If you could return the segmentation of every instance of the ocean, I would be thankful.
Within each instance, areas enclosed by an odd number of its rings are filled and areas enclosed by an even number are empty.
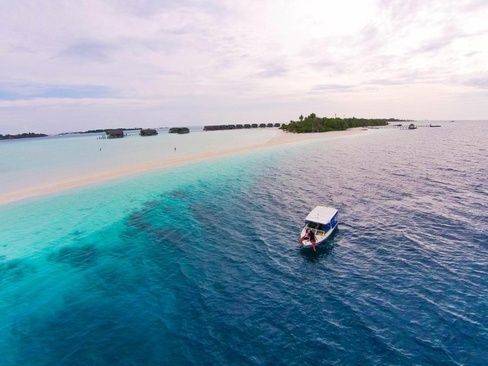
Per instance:
[[[485,365],[488,359],[488,164],[488,121],[434,122],[442,128],[420,128],[416,130],[374,129],[358,134],[277,146],[93,184],[0,206],[0,344],[2,365]],[[133,147],[145,139],[135,137],[112,142],[83,137],[0,143],[2,189],[8,191],[16,184],[27,185],[53,175],[57,179],[72,177],[87,164],[100,161],[100,153],[124,144],[127,156],[107,162],[121,165],[149,158]],[[339,229],[316,253],[296,245],[306,214],[318,204],[339,209]],[[74,152],[86,145],[86,157],[75,170],[73,156],[62,149],[69,145]],[[38,154],[51,154],[53,164],[40,167],[31,160]],[[220,132],[201,132],[210,139],[222,138]],[[167,154],[174,153],[173,143],[167,143]],[[22,158],[24,165],[12,163]]]

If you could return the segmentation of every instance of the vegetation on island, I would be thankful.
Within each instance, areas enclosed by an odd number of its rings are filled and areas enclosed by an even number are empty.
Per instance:
[[[349,128],[359,127],[380,126],[386,126],[391,119],[368,119],[351,117],[353,118],[340,118],[336,117],[332,118],[322,117],[323,118],[317,117],[314,112],[307,117],[300,116],[298,121],[291,120],[288,124],[284,124],[280,128],[285,131],[297,133],[324,132],[345,130]]]
[[[28,138],[45,137],[49,136],[48,135],[40,133],[36,133],[28,132],[30,133],[25,133],[13,135],[8,134],[6,135],[0,134],[0,140],[6,140],[15,139]]]

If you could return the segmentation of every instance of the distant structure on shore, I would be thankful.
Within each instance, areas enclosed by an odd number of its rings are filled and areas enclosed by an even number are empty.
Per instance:
[[[141,135],[139,136],[151,136],[158,135],[158,133],[155,129],[151,129],[150,128],[146,129],[141,129],[139,134]]]
[[[254,124],[243,124],[215,125],[210,125],[204,126],[204,131],[230,130],[239,129],[247,129],[256,128],[277,127],[281,127],[281,123],[274,123],[276,124],[270,123],[262,123],[258,125],[257,123],[252,123]]]
[[[168,132],[171,133],[184,134],[188,134],[190,132],[189,128],[185,127],[171,127]]]
[[[107,130],[105,131],[107,138],[111,139],[112,138],[123,138],[124,136],[124,131],[121,129],[117,129],[113,130]]]

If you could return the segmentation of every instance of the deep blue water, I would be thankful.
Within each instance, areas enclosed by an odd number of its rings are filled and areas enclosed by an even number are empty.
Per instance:
[[[488,189],[485,181],[488,176],[488,122],[443,123],[441,128],[421,128],[413,131],[371,130],[364,134],[291,145],[159,172],[0,207],[0,344],[2,365],[408,365],[485,365],[488,358]],[[305,215],[317,204],[333,206],[340,211],[339,230],[316,252],[300,249],[296,244]]]

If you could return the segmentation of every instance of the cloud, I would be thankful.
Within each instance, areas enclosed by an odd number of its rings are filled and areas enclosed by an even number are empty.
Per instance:
[[[316,85],[312,88],[312,92],[317,92],[317,91],[321,92],[328,91],[326,92],[340,93],[353,91],[357,90],[357,86],[355,85],[334,84],[319,84],[321,85]]]
[[[486,74],[476,75],[470,75],[468,76],[464,79],[459,82],[462,85],[464,85],[484,90],[488,90],[488,73],[484,73]]]
[[[0,100],[16,100],[42,98],[66,98],[70,99],[91,98],[105,98],[108,96],[113,94],[108,88],[101,86],[86,86],[81,85],[73,86],[34,85],[18,84],[14,85],[7,85],[0,87]]]
[[[111,45],[95,41],[80,41],[70,45],[59,53],[58,57],[64,57],[71,58],[78,62],[82,61],[105,62],[109,62],[111,57],[110,54],[116,47]]]
[[[0,121],[8,119],[19,126],[34,119],[42,131],[44,121],[32,111],[42,108],[47,118],[73,124],[86,122],[63,113],[68,108],[73,116],[88,114],[95,124],[119,118],[132,125],[130,118],[138,120],[137,113],[159,125],[163,118],[193,125],[200,120],[231,120],[244,115],[259,121],[261,115],[288,120],[302,114],[318,112],[325,99],[331,109],[351,108],[357,117],[370,112],[372,106],[378,109],[377,115],[390,115],[391,110],[382,112],[382,93],[394,92],[399,97],[391,101],[391,108],[414,111],[405,103],[414,95],[426,99],[424,94],[451,90],[461,100],[472,97],[473,89],[484,91],[488,60],[488,7],[486,1],[468,0],[448,3],[435,0],[344,0],[340,3],[309,0],[306,7],[299,0],[247,2],[243,0],[229,1],[195,0],[171,1],[87,0],[81,3],[56,0],[26,0],[18,2],[0,2]],[[482,118],[487,115],[488,102],[479,97],[479,105],[471,105],[473,112]],[[427,115],[413,115],[404,117],[435,119],[441,108],[433,108]],[[114,100],[127,102],[124,116],[119,114],[121,107]],[[277,111],[293,111],[293,116],[285,117]],[[59,101],[64,109],[56,108],[55,101]],[[6,114],[12,107],[20,112]],[[345,105],[342,98],[350,98]]]
[[[287,73],[287,69],[281,66],[277,65],[271,65],[266,67],[265,68],[265,69],[257,74],[259,76],[257,77],[268,78],[281,77],[286,75]]]

